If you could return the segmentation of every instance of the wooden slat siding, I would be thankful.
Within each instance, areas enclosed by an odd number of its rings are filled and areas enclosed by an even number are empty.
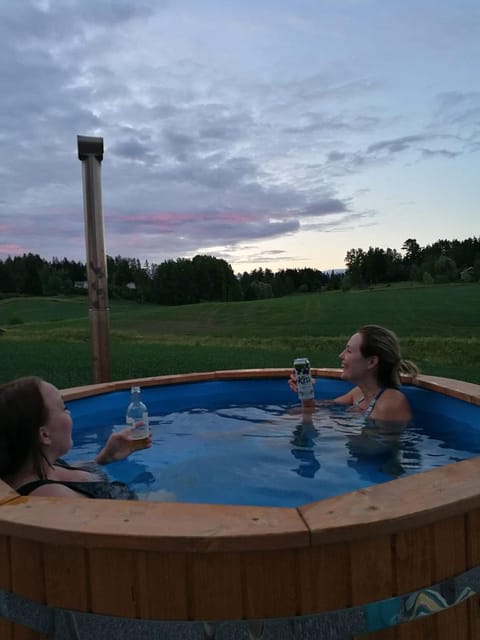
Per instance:
[[[242,572],[244,576],[243,584],[244,588],[245,618],[262,618],[282,616],[295,616],[298,610],[297,601],[296,554],[292,552],[266,552],[254,552],[242,554]]]
[[[7,591],[11,591],[11,568],[10,545],[10,539],[6,536],[0,534],[0,589],[3,589]]]
[[[436,615],[418,618],[417,620],[399,625],[395,629],[396,634],[394,640],[436,640],[436,629],[435,616]],[[468,638],[463,639],[468,640]]]
[[[49,640],[48,636],[40,633],[34,630],[24,626],[17,624],[13,624],[13,640]]]
[[[10,560],[9,541],[8,537],[2,535],[0,538],[0,589],[7,591],[11,591],[11,571]],[[0,617],[0,638],[7,640],[13,640],[13,624],[9,621]]]
[[[469,639],[474,640],[478,640],[480,637],[480,595],[476,595],[467,600],[467,614],[469,622]]]
[[[399,533],[395,537],[395,557],[396,591],[399,596],[433,584],[433,564],[434,560],[433,537],[433,527],[427,526]],[[435,637],[435,622],[433,617],[426,617],[419,620],[399,625],[396,631],[396,640],[422,640]]]
[[[448,578],[463,573],[467,568],[467,553],[465,516],[455,516],[433,525],[434,553],[434,582],[439,582]],[[463,640],[468,637],[469,629],[467,607],[466,602],[434,616],[436,628],[435,638],[439,640]]]
[[[351,606],[350,553],[348,544],[341,543],[315,547],[298,551],[300,607],[299,613],[303,615],[325,611],[333,611]]]
[[[0,640],[12,640],[26,638],[30,640],[42,640],[46,636],[32,631],[20,625],[17,625],[10,621],[0,617]],[[11,569],[10,546],[10,539],[6,536],[0,535],[0,588],[11,592]],[[18,499],[18,494],[11,487],[0,479],[0,506]]]
[[[12,538],[10,542],[11,560],[11,588],[14,593],[41,603],[45,603],[44,569],[43,565],[42,548],[40,543],[19,539]],[[43,640],[47,636],[22,625],[14,624],[14,640]]]
[[[392,556],[390,535],[358,541],[350,542],[352,591],[352,604],[355,606],[391,597],[395,589],[392,572]]]
[[[463,573],[467,568],[467,549],[466,538],[465,515],[452,517],[434,524],[433,529],[434,569],[433,581],[436,583],[456,575]]]
[[[138,609],[139,617],[143,619],[152,619],[179,620],[188,619],[187,564],[186,554],[181,553],[139,552],[136,556],[139,594]]]
[[[13,623],[3,618],[0,618],[0,637],[3,640],[14,640],[14,627]]]
[[[45,603],[44,564],[43,566],[42,544],[17,538],[12,538],[10,542],[11,556],[11,579],[12,591],[16,594],[33,600],[40,603]]]
[[[468,604],[464,602],[444,611],[434,614],[432,617],[435,623],[435,631],[432,637],[436,640],[478,640],[478,637],[473,637],[469,635]]]
[[[88,592],[88,578],[86,553],[84,549],[72,546],[56,545],[44,545],[43,554],[45,577],[46,600],[49,606],[84,611],[89,611]]]
[[[431,526],[426,526],[398,533],[394,537],[394,543],[395,553],[394,558],[396,582],[396,594],[401,595],[432,584],[434,554],[433,549],[433,530]]]
[[[13,640],[49,640],[49,637],[46,635],[24,626],[17,624],[13,624]]]
[[[92,613],[134,618],[138,617],[137,604],[139,600],[139,592],[137,580],[136,564],[137,554],[130,551],[103,549],[88,551],[88,557],[90,581],[90,597]]]
[[[467,563],[469,569],[480,565],[480,510],[476,510],[467,514],[466,522],[467,538]],[[476,595],[469,599],[467,605],[470,630],[470,639],[475,640],[480,638],[480,596]]]
[[[235,619],[240,619],[245,615],[243,600],[241,554],[225,553],[211,554],[199,553],[191,556],[191,574],[192,588],[191,617],[198,620]]]

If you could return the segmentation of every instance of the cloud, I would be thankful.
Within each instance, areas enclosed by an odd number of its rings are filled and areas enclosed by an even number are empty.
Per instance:
[[[478,150],[480,142],[480,91],[467,91],[463,92],[455,91],[441,93],[437,98],[437,104],[432,123],[432,128],[448,127],[464,145],[464,149],[468,152],[473,152]]]
[[[22,255],[29,252],[27,246],[23,246],[16,244],[6,244],[0,243],[0,258],[2,255],[6,257],[5,258],[9,256]]]
[[[149,145],[146,144],[133,137],[131,137],[124,141],[116,141],[110,148],[111,153],[120,157],[134,160],[151,162],[155,160],[155,155],[150,150]]]
[[[378,192],[379,172],[391,163],[400,173],[407,157],[420,169],[432,161],[453,163],[479,150],[480,95],[453,73],[436,45],[446,37],[448,12],[464,36],[464,46],[448,52],[474,61],[478,45],[459,9],[438,8],[432,29],[439,39],[431,43],[436,53],[430,58],[417,36],[425,26],[427,0],[421,0],[414,40],[419,49],[406,48],[398,60],[391,46],[409,33],[409,15],[403,7],[389,8],[375,0],[366,3],[349,2],[345,12],[335,3],[301,3],[293,9],[269,2],[253,6],[209,0],[198,7],[193,2],[66,0],[26,0],[0,3],[0,141],[3,149],[0,170],[0,243],[14,252],[35,251],[46,257],[65,252],[79,260],[84,252],[82,174],[76,147],[76,135],[102,136],[105,144],[102,178],[107,251],[158,261],[209,247],[240,257],[246,242],[251,256],[263,255],[254,244],[270,238],[291,240],[305,232],[321,235],[381,222],[386,204],[373,202],[368,215],[363,199]],[[431,82],[418,85],[410,72],[413,61],[432,65]],[[284,253],[264,254],[265,260],[288,259]],[[476,66],[470,61],[464,71],[465,78]]]
[[[430,157],[439,156],[447,158],[454,158],[460,155],[460,153],[447,150],[448,149],[440,149],[436,150],[428,149],[420,149],[423,156],[428,158]]]
[[[394,154],[405,151],[426,140],[426,136],[422,135],[410,135],[394,139],[377,142],[367,147],[366,152],[368,154],[376,154],[379,152],[384,152],[388,154]]]
[[[339,199],[333,198],[326,198],[320,201],[311,203],[302,209],[301,215],[310,216],[324,216],[328,214],[336,214],[348,211],[347,204]]]
[[[303,230],[308,231],[315,231],[324,233],[343,232],[351,230],[357,227],[368,227],[374,225],[378,214],[374,211],[364,211],[337,216],[333,219],[330,219],[311,222],[302,225]]]

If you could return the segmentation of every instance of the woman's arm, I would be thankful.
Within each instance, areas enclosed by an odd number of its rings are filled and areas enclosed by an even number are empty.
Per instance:
[[[150,448],[152,445],[152,437],[150,433],[147,443],[139,447],[138,442],[131,438],[132,428],[129,427],[120,431],[112,433],[109,437],[104,447],[95,458],[96,463],[103,465],[124,459],[134,451],[145,448]]]
[[[335,403],[334,404],[348,405],[353,404],[359,395],[358,386],[346,393],[333,399],[323,400],[318,403],[324,405]],[[290,389],[296,393],[298,393],[298,390],[296,380],[295,371],[293,371],[290,376],[288,382]],[[313,399],[310,401],[305,401],[301,404],[304,406],[315,406],[315,400]],[[316,380],[313,380],[314,385]]]

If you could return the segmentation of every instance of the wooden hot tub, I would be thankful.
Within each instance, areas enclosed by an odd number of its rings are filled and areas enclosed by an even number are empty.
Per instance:
[[[105,616],[133,625],[133,620],[186,622],[290,618],[298,621],[323,612],[360,611],[364,605],[423,590],[467,573],[480,566],[480,458],[475,458],[296,508],[253,507],[32,497],[22,497],[0,482],[0,589],[2,593],[0,639],[9,640],[45,637],[30,620],[36,609],[55,618],[54,612]],[[449,639],[480,639],[479,597],[475,594],[459,604],[414,621],[359,636],[379,640]],[[289,370],[272,369],[205,373],[135,380],[142,386],[171,384],[201,380],[264,377],[288,377]],[[421,375],[414,384],[480,406],[480,386]],[[64,390],[66,400],[131,387],[132,380]],[[337,377],[340,370],[315,369],[314,376]],[[29,609],[24,618],[14,613],[22,603]]]

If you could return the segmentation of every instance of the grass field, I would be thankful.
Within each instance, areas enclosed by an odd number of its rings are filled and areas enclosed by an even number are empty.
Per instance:
[[[208,303],[178,307],[168,307],[111,301],[110,312],[112,376],[116,379],[173,373],[237,368],[289,366],[295,356],[308,355],[314,366],[339,366],[338,355],[350,335],[362,324],[371,323],[381,324],[393,329],[401,339],[403,355],[417,362],[423,372],[457,378],[480,383],[480,284],[467,284],[424,287],[385,288],[371,290],[300,295],[252,302]],[[39,375],[62,387],[92,382],[87,300],[83,298],[12,298],[0,301],[0,325],[5,331],[0,337],[0,381],[27,374]]]

